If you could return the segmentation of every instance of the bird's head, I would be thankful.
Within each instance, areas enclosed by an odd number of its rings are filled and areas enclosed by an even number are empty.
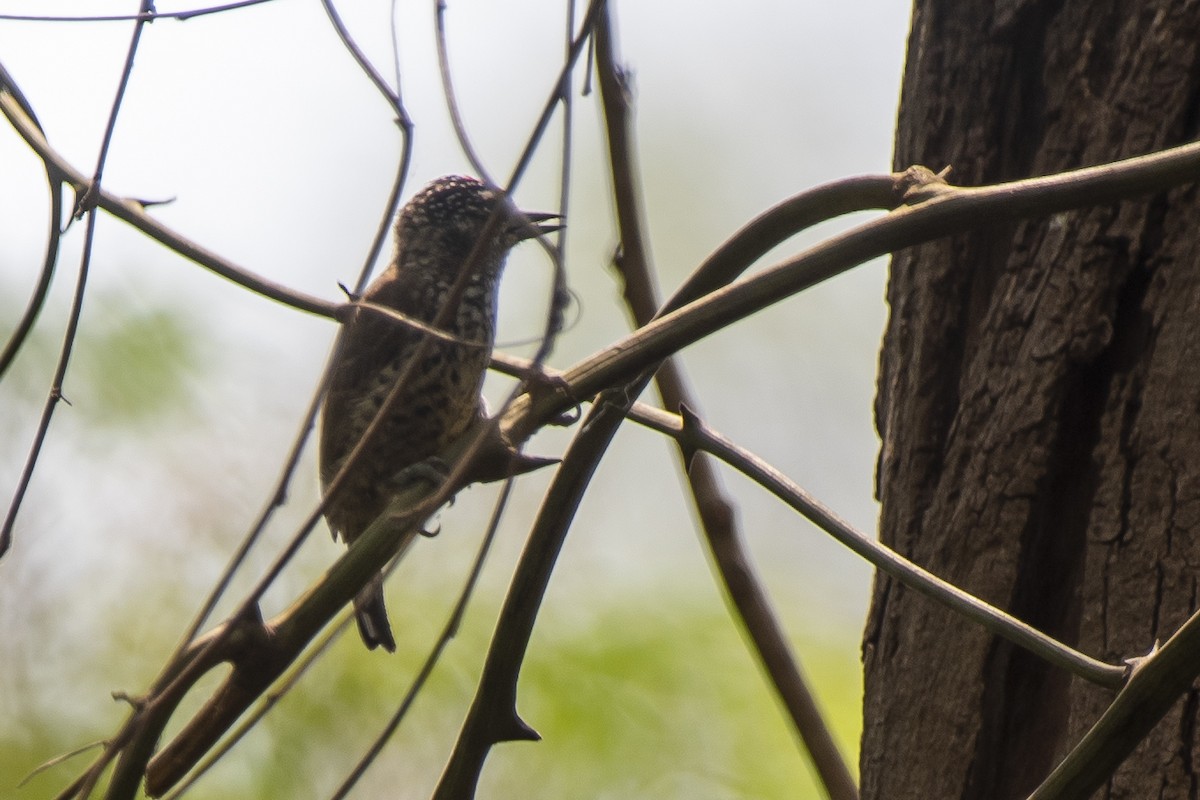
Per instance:
[[[560,229],[560,225],[546,223],[558,216],[553,214],[520,212],[497,190],[472,177],[451,175],[438,178],[420,191],[401,210],[396,227],[399,262],[441,266],[456,273],[466,263],[477,245],[481,248],[475,259],[474,269],[481,273],[497,273],[508,250],[520,241]],[[489,230],[488,223],[499,205],[501,217],[491,227],[486,241],[482,241]]]

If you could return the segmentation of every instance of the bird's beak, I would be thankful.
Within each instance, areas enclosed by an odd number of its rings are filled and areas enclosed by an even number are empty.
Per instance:
[[[551,220],[562,220],[561,214],[546,212],[521,212],[522,216],[515,217],[509,227],[510,231],[516,235],[519,241],[534,238],[566,228],[564,223],[550,223]]]

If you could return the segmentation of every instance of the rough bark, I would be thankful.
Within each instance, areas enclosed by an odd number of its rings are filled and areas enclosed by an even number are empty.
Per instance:
[[[897,254],[887,294],[891,309],[883,350],[876,413],[882,444],[878,476],[882,540],[934,571],[1092,655],[1114,661],[1144,653],[1174,630],[1197,605],[1200,508],[1200,212],[1196,188],[982,231]],[[1196,138],[1200,111],[1200,4],[1181,2],[916,0],[896,143],[895,167],[953,165],[952,182],[971,185],[1044,174],[1148,152]],[[990,636],[889,579],[877,582],[864,643],[866,692],[861,771],[863,798],[1017,798],[1029,792],[1096,718],[1111,697]],[[1184,698],[1116,774],[1105,796],[1116,798],[1196,798],[1196,696]]]

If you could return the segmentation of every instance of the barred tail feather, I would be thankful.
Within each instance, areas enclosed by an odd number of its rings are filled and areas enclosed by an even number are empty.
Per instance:
[[[354,599],[357,623],[361,638],[370,650],[380,646],[388,652],[394,652],[396,647],[386,610],[383,593],[382,575],[378,575]]]

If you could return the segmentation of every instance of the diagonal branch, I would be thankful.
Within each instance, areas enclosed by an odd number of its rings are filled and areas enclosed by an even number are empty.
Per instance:
[[[1200,673],[1200,611],[1196,611],[1164,645],[1142,658],[1128,660],[1133,669],[1130,679],[1093,727],[1027,800],[1086,800],[1095,794],[1178,700],[1189,690]]]
[[[49,289],[57,261],[61,233],[63,200],[62,195],[62,182],[51,164],[43,162],[49,187],[50,199],[50,223],[45,253],[38,281],[22,316],[0,354],[0,378],[4,375],[32,329],[39,315]],[[4,67],[0,64],[0,91],[9,92],[34,126],[41,132],[41,127],[30,105],[20,92],[12,78]],[[7,550],[7,541],[0,535],[0,556]]]
[[[1200,180],[1200,142],[1099,166],[979,188],[950,187],[921,167],[891,177],[902,197],[913,203],[831,238],[752,277],[723,288],[710,288],[721,276],[747,267],[746,257],[756,251],[763,240],[747,241],[745,228],[702,266],[666,306],[670,311],[563,372],[566,391],[536,391],[515,402],[504,417],[505,433],[517,441],[527,438],[539,420],[546,420],[574,406],[572,398],[587,397],[639,374],[675,352],[732,323],[861,264],[900,249],[1000,222],[1104,204]],[[883,176],[868,176],[822,187],[787,201],[801,206],[819,194],[840,191],[851,197],[878,192]],[[840,205],[811,222],[854,210]],[[816,217],[819,209],[806,209]]]
[[[627,415],[630,420],[675,439],[682,449],[711,454],[762,486],[840,543],[876,568],[917,592],[939,602],[991,632],[1033,652],[1047,661],[1100,686],[1117,689],[1128,676],[1129,669],[1097,660],[1060,642],[929,572],[851,525],[769,464],[701,422],[694,414],[686,409],[682,416],[640,403],[633,403]],[[493,367],[518,376],[527,370],[527,361],[496,353],[493,357]],[[549,372],[550,380],[558,379],[561,373]]]
[[[858,800],[856,783],[823,717],[745,547],[733,501],[724,490],[711,458],[687,447],[679,439],[679,455],[708,547],[728,597],[759,661],[769,677],[832,800]],[[629,94],[625,77],[616,60],[612,16],[609,12],[598,27],[595,41],[598,82],[605,120],[621,247],[615,263],[624,281],[626,302],[637,326],[647,324],[657,313],[659,302],[651,273],[649,250],[644,232]],[[664,405],[668,410],[698,407],[678,359],[663,361],[654,378]]]
[[[91,180],[72,165],[50,145],[16,98],[6,81],[0,88],[0,111],[18,133],[46,164],[72,186],[79,197],[92,193],[99,207],[188,259],[233,282],[264,296],[300,310],[328,317],[338,317],[339,305],[283,286],[236,265],[176,232],[147,214],[143,203],[119,197],[103,190],[95,191]]]

